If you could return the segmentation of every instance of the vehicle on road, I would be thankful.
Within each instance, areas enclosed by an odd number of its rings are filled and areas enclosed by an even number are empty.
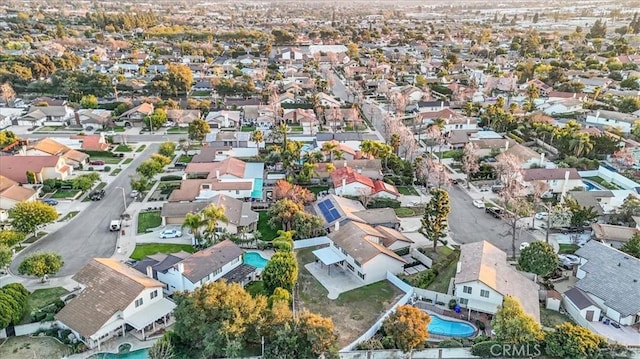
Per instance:
[[[160,233],[160,237],[161,239],[172,238],[177,238],[182,236],[182,232],[180,230],[174,229],[166,229],[168,230],[164,230]]]
[[[473,200],[473,205],[478,208],[485,208],[485,204],[484,201],[480,200]]]
[[[520,245],[519,250],[520,248],[520,251],[524,250],[526,248],[530,245],[528,242],[522,242]]]
[[[134,190],[132,192],[131,190],[130,197],[133,198],[137,198],[140,193],[138,192],[140,191]]]
[[[112,220],[110,223],[109,230],[112,231],[119,231],[121,228],[122,221],[118,219],[119,220]]]
[[[538,220],[546,220],[548,216],[548,213],[546,212],[540,212],[535,214],[535,219]]]
[[[563,234],[579,233],[583,233],[584,232],[584,228],[578,227],[564,227],[559,231]]]
[[[99,201],[104,198],[105,194],[106,194],[105,190],[99,190],[93,192],[89,195],[89,199],[93,201]]]
[[[486,207],[485,210],[485,212],[491,215],[495,218],[500,219],[502,216],[504,212],[505,211],[501,208],[497,207]]]
[[[59,202],[57,200],[49,198],[45,199],[43,199],[42,202],[53,206],[57,205]]]
[[[101,166],[105,165],[105,161],[99,160],[95,160],[97,161],[92,161],[91,160],[90,165],[97,166]]]

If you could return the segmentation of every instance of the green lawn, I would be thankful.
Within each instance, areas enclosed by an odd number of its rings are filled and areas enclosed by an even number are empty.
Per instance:
[[[55,301],[60,298],[60,297],[69,293],[67,290],[62,287],[53,287],[51,288],[37,289],[31,293],[28,299],[27,307],[25,309],[25,315],[21,323],[24,324],[31,322],[30,313],[47,306]]]
[[[303,132],[303,127],[301,126],[289,126],[291,131],[292,132],[296,132],[300,133]]]
[[[616,190],[620,189],[617,185],[613,184],[598,176],[593,176],[595,177],[586,177],[585,179],[598,183],[606,189],[612,190]]]
[[[411,217],[416,215],[416,212],[411,208],[404,207],[400,207],[394,209],[397,216],[400,217]]]
[[[137,148],[136,151],[137,152],[141,152],[145,150],[146,146],[147,145],[143,144]]]
[[[258,222],[257,229],[262,235],[262,241],[271,241],[277,237],[277,231],[271,228],[268,223],[269,218],[267,212],[259,212],[259,218]]]
[[[405,195],[409,195],[418,196],[419,194],[413,186],[399,186],[395,187],[397,188],[399,193]]]
[[[119,168],[117,168],[113,170],[110,174],[110,176],[117,176],[122,170]]]
[[[552,328],[560,324],[567,322],[573,323],[573,320],[569,317],[565,315],[555,311],[547,309],[541,305],[540,310],[540,318],[542,326],[550,327]]]
[[[203,90],[205,91],[193,91],[191,94],[191,96],[204,97],[209,97],[211,96],[211,92],[209,91]]]
[[[340,334],[340,345],[344,346],[354,340],[371,326],[383,312],[389,309],[402,294],[400,290],[387,281],[382,281],[341,294],[335,301],[327,298],[327,291],[303,265],[316,261],[312,251],[318,247],[312,247],[296,251],[296,255],[299,264],[298,287],[296,295],[298,300],[297,307],[301,309],[306,309],[310,311],[332,319],[336,330]]]
[[[79,212],[80,211],[72,211],[68,213],[66,215],[57,222],[61,222],[69,220],[76,216]]]
[[[36,242],[37,240],[41,238],[47,234],[47,232],[40,231],[34,236],[32,235],[24,240],[23,243],[27,243],[27,244]]]
[[[242,126],[241,128],[241,132],[252,132],[256,130],[256,127],[250,126]]]
[[[188,155],[181,155],[178,160],[177,162],[190,163],[192,161],[193,157],[194,156]]]
[[[138,221],[137,230],[137,234],[146,233],[148,229],[159,227],[161,225],[162,221],[160,214],[160,211],[149,211],[147,212],[140,212],[138,216]]]
[[[145,256],[152,255],[158,253],[175,253],[181,251],[189,252],[190,253],[194,253],[195,251],[194,247],[190,245],[186,244],[163,244],[151,243],[149,244],[140,244],[136,246],[130,258],[136,260],[142,260]]]
[[[263,295],[267,295],[264,286],[264,282],[262,281],[254,281],[252,282],[251,282],[245,286],[245,290],[249,292],[252,296]]]
[[[188,133],[188,128],[177,127],[173,127],[166,130],[167,134],[184,134]]]
[[[119,164],[122,159],[123,158],[115,157],[93,157],[93,156],[89,159],[92,161],[104,161],[106,165],[108,165]],[[94,167],[91,165],[89,165],[89,167]]]
[[[559,253],[562,254],[573,254],[579,247],[575,244],[559,244]]]
[[[133,148],[131,146],[123,144],[119,144],[115,149],[114,152],[132,152],[133,150]]]
[[[70,198],[74,198],[77,194],[81,192],[80,190],[72,190],[74,189],[68,190],[63,190],[59,189],[50,197],[53,198],[57,199]]]
[[[326,191],[329,189],[329,186],[310,186],[305,188],[309,189],[308,190],[317,195],[317,194],[321,192]]]
[[[451,278],[455,277],[457,266],[457,261],[452,261],[445,269],[439,272],[434,281],[426,289],[436,291],[447,294]]]
[[[133,158],[127,158],[127,160],[126,158],[122,164],[125,165],[126,165],[132,162],[133,160]]]

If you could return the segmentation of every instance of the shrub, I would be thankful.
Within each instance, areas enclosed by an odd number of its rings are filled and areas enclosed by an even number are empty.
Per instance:
[[[385,336],[381,341],[381,343],[385,350],[386,349],[395,349],[395,343],[392,337],[388,336]]]
[[[484,358],[488,358],[495,357],[491,352],[491,350],[492,346],[496,345],[500,345],[502,344],[498,341],[492,340],[487,340],[489,341],[484,341],[473,345],[471,348],[471,353],[476,356],[478,356]]]
[[[475,324],[479,330],[484,331],[486,327],[484,322],[478,319],[475,322]]]
[[[410,280],[412,286],[423,289],[426,289],[435,279],[437,275],[437,271],[431,269],[422,272],[418,274]]]
[[[458,341],[453,339],[448,339],[450,340],[445,340],[441,342],[438,344],[438,348],[461,348],[463,344]]]
[[[392,199],[381,198],[377,198],[370,201],[370,202],[367,207],[370,208],[399,208],[401,203],[400,201]]]
[[[473,343],[476,344],[488,341],[491,339],[485,335],[480,335],[473,339]]]
[[[83,152],[87,154],[91,157],[113,157],[114,154],[112,152],[108,151],[99,151],[85,150],[81,150],[81,152]]]
[[[451,299],[448,304],[449,309],[453,310],[456,307],[457,303],[455,299]]]
[[[103,169],[104,172],[109,172],[111,169],[111,167],[109,166],[105,166]]]
[[[178,181],[182,180],[182,177],[177,175],[165,175],[160,178],[160,181]]]

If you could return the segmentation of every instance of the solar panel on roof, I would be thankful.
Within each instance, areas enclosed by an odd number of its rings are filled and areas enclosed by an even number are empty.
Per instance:
[[[326,200],[318,203],[318,207],[322,213],[322,214],[327,222],[332,222],[341,217],[339,213],[330,200]]]

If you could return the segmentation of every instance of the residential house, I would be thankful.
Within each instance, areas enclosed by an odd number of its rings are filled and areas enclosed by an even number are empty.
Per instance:
[[[333,194],[329,194],[318,199],[313,203],[306,207],[306,211],[319,217],[323,222],[323,228],[330,231],[351,221],[355,222],[364,223],[374,226],[380,225],[395,229],[401,228],[399,219],[392,208],[366,209],[360,202],[342,197]]]
[[[549,94],[553,89],[553,87],[548,85],[542,81],[538,79],[534,79],[528,81],[521,85],[520,84],[520,89],[521,91],[525,91],[529,86],[533,86],[537,89],[540,96],[547,97]]]
[[[209,141],[208,146],[201,149],[200,152],[193,157],[191,163],[197,163],[218,162],[230,158],[244,158],[253,157],[258,155],[258,146],[252,147],[219,146],[213,147]],[[254,144],[253,142],[249,142],[249,144]],[[243,141],[239,141],[241,144]]]
[[[60,106],[31,106],[25,115],[17,119],[17,124],[20,126],[30,126],[34,127],[39,126],[68,126],[74,118],[74,109],[65,105]]]
[[[0,222],[8,221],[8,213],[17,203],[24,202],[31,202],[37,200],[38,195],[37,191],[31,188],[22,186],[16,181],[10,179],[0,174]]]
[[[340,101],[329,95],[323,92],[321,92],[316,95],[316,101],[323,107],[331,108],[332,107],[340,107],[341,105]]]
[[[50,155],[43,155],[39,156],[2,156],[0,162],[0,173],[6,177],[21,184],[27,184],[33,181],[29,179],[27,173],[33,173],[35,177],[35,183],[43,183],[44,180],[54,178],[65,180],[69,178],[73,172],[73,168],[67,164],[63,157]]]
[[[591,240],[575,252],[581,258],[576,274],[578,280],[574,287],[583,293],[592,308],[585,311],[579,311],[580,307],[587,308],[574,297],[565,295],[565,307],[571,316],[579,323],[590,322],[592,329],[594,323],[606,318],[623,326],[630,326],[640,323],[640,301],[634,300],[640,292],[640,260],[634,257],[605,244]],[[637,335],[640,340],[640,334],[633,330]],[[597,309],[592,307],[599,308],[600,314]]]
[[[441,110],[425,112],[421,112],[415,115],[420,119],[420,122],[426,125],[430,125],[434,123],[438,120],[444,120],[444,125],[443,132],[447,133],[454,130],[473,130],[478,128],[476,120],[461,114],[449,108],[445,108]]]
[[[581,177],[575,168],[531,168],[522,171],[522,176],[523,184],[528,193],[533,193],[537,182],[544,182],[548,187],[548,193],[559,194],[563,197],[567,192],[576,188],[583,188],[584,184]]]
[[[87,154],[71,148],[51,138],[44,138],[33,145],[27,148],[26,155],[33,156],[39,156],[43,155],[46,156],[51,155],[56,156],[60,156],[64,159],[66,163],[74,168],[78,168],[84,165],[88,164],[89,155]]]
[[[93,151],[105,151],[108,149],[109,145],[106,140],[103,133],[88,135],[76,135],[70,136],[70,140],[76,140],[80,142],[80,148],[78,148],[82,150]]]
[[[584,85],[582,92],[587,93],[595,93],[598,89],[603,90],[607,88],[613,81],[608,78],[591,78],[575,77],[572,81],[580,83]]]
[[[612,205],[612,200],[615,196],[611,190],[587,190],[585,191],[572,191],[568,192],[568,196],[576,201],[580,206],[589,208],[590,206],[601,216],[611,213],[614,209]]]
[[[173,109],[166,111],[167,115],[167,125],[169,126],[188,127],[190,123],[197,119],[201,119],[201,114],[200,110],[191,110]]]
[[[432,112],[436,112],[441,111],[450,107],[450,103],[447,101],[419,101],[415,106],[416,112],[420,113],[425,112],[425,113]]]
[[[14,121],[17,125],[19,119],[24,113],[24,108],[14,108],[0,107],[0,129],[3,129],[13,125]],[[31,126],[31,122],[27,125]]]
[[[218,221],[219,232],[227,232],[232,234],[247,233],[255,231],[257,227],[258,213],[251,210],[251,203],[242,201],[222,194],[219,194],[207,200],[199,202],[188,202],[184,203],[176,202],[168,202],[163,205],[161,213],[162,221],[162,225],[182,225],[187,214],[199,212],[211,204],[223,209],[227,221]]]
[[[562,98],[558,99],[551,99],[537,106],[537,110],[542,110],[545,114],[552,116],[554,115],[569,114],[583,112],[583,106],[584,102],[578,99],[574,98]]]
[[[115,337],[123,336],[130,330],[143,339],[163,328],[168,321],[176,304],[163,296],[162,290],[165,285],[157,280],[144,275],[116,259],[108,258],[94,258],[71,278],[81,286],[80,291],[55,317],[61,327],[70,329],[89,348],[100,348],[102,343]]]
[[[378,159],[358,159],[348,160],[334,160],[332,163],[335,169],[339,169],[344,167],[348,167],[354,170],[360,174],[369,178],[373,180],[383,180],[382,165],[382,161]]]
[[[154,109],[154,105],[151,103],[147,103],[145,102],[121,114],[116,122],[119,126],[131,127],[135,125],[142,125],[144,118],[149,115],[153,113]]]
[[[337,158],[341,158],[343,160],[350,161],[360,159],[363,157],[362,151],[358,150],[346,143],[333,140],[330,141],[318,141],[318,148],[321,149],[325,142],[329,142],[334,144],[337,147],[336,152],[340,153],[332,155],[330,154],[325,154],[325,159],[330,160]]]
[[[205,92],[210,92],[213,90],[213,86],[210,80],[201,80],[192,86],[192,91]]]
[[[502,305],[504,297],[508,295],[518,300],[525,312],[532,317],[535,321],[540,322],[540,312],[538,298],[539,287],[536,283],[519,272],[507,262],[507,254],[487,241],[480,241],[461,245],[461,252],[454,281],[454,291],[460,305],[465,308],[476,311],[493,315],[497,312],[498,307]]]
[[[514,156],[522,163],[520,168],[527,169],[533,167],[544,167],[548,165],[552,166],[554,164],[551,162],[547,163],[544,159],[544,153],[540,154],[528,147],[511,140],[504,141],[505,146],[503,150],[496,158],[497,160],[506,155],[510,155]]]
[[[85,130],[99,129],[103,129],[113,125],[113,119],[112,121],[111,111],[100,109],[84,109],[78,110],[75,114],[75,119],[76,125],[80,125]]]
[[[224,194],[234,198],[243,199],[255,198],[256,199],[263,200],[263,193],[264,163],[246,163],[235,158],[228,158],[219,162],[189,163],[185,170],[185,176],[193,178],[202,178],[200,179],[186,179],[182,181],[180,189],[173,190],[169,198],[169,202],[177,202],[209,199],[219,194]]]
[[[312,252],[330,271],[332,266],[336,266],[347,272],[351,273],[364,284],[370,284],[386,279],[386,272],[398,274],[403,272],[406,261],[389,247],[385,246],[385,241],[391,245],[397,245],[407,248],[413,242],[399,232],[388,228],[383,232],[367,224],[354,222],[349,222],[326,236],[331,240],[331,245]]]
[[[254,105],[248,105],[243,107],[244,111],[244,117],[241,121],[243,125],[250,126],[254,126],[260,129],[268,129],[272,127],[275,123],[276,114],[274,112],[272,106]]]
[[[621,247],[630,240],[637,234],[640,234],[640,230],[636,227],[631,227],[598,223],[593,223],[591,226],[592,230],[592,234],[594,238],[603,243],[619,249]]]
[[[634,123],[640,119],[640,118],[632,114],[627,114],[613,111],[601,110],[596,110],[598,111],[593,111],[587,114],[586,119],[586,123],[597,125],[605,126],[609,126],[618,129],[624,133],[630,133],[633,127]]]
[[[177,291],[192,291],[206,284],[221,279],[225,279],[229,282],[236,282],[245,285],[252,280],[255,280],[256,268],[244,263],[243,258],[244,251],[230,240],[226,240],[188,256],[183,253],[175,253],[171,255],[151,256],[146,257],[136,266],[137,270],[155,278],[164,284],[164,293],[171,294]]]
[[[209,112],[204,120],[209,124],[212,129],[231,128],[239,128],[242,116],[240,111],[222,110],[223,111]]]
[[[221,131],[215,130],[208,134],[205,140],[208,147],[212,147],[219,148],[223,147],[246,148],[255,146],[255,142],[250,141],[251,136],[251,132],[229,131]],[[249,155],[244,157],[250,157]]]
[[[382,198],[397,199],[400,194],[395,186],[384,182],[381,180],[374,180],[361,174],[356,170],[349,167],[342,167],[331,172],[331,177],[335,194],[342,196],[362,196],[376,198]]]
[[[279,54],[276,55],[275,60],[278,62],[301,62],[307,57],[300,49],[296,48],[287,48],[280,50]]]
[[[301,109],[285,109],[283,115],[282,119],[289,125],[296,125],[302,127],[303,134],[313,135],[318,132],[317,127],[319,125],[319,121],[317,119],[313,110],[309,109]]]

